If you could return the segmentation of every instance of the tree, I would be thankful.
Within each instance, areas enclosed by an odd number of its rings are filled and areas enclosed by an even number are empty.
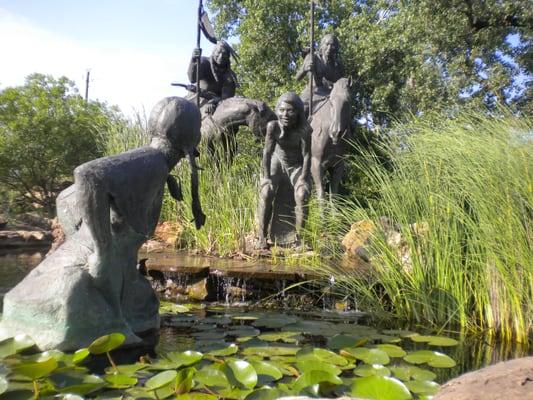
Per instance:
[[[533,22],[533,9],[527,0],[320,0],[316,9],[316,34],[318,39],[326,32],[335,31],[340,39],[342,56],[347,73],[353,77],[356,83],[354,103],[358,117],[369,116],[375,124],[387,126],[392,119],[400,119],[404,115],[471,105],[481,105],[492,107],[498,104],[506,104],[524,112],[531,112],[530,88],[532,68],[531,37]],[[301,49],[309,43],[309,0],[207,0],[210,11],[215,14],[215,27],[223,37],[236,37],[240,63],[235,68],[242,82],[240,91],[245,96],[263,99],[271,103],[283,92],[289,90],[301,91],[303,83],[294,81],[295,70],[301,62]]]
[[[78,93],[73,82],[64,77],[58,79],[40,74],[33,74],[27,77],[24,86],[6,88],[0,91],[0,185],[4,190],[8,189],[18,205],[27,208],[37,205],[47,214],[53,214],[55,197],[72,180],[72,171],[78,165],[101,155],[98,145],[99,132],[105,131],[117,114],[102,103],[91,101],[86,103]]]

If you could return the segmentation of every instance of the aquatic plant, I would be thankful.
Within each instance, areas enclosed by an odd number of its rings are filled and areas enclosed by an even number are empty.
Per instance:
[[[339,221],[346,224],[367,220],[375,227],[368,246],[372,267],[363,272],[328,269],[339,285],[357,296],[361,308],[387,314],[437,327],[459,327],[468,331],[487,331],[501,338],[515,340],[526,343],[533,330],[533,261],[531,220],[533,213],[533,149],[532,122],[530,118],[513,116],[503,110],[503,115],[494,116],[472,113],[464,113],[453,118],[429,116],[395,128],[389,144],[382,150],[392,161],[392,169],[381,162],[382,158],[370,153],[352,161],[366,176],[375,197],[369,198],[367,208],[352,200],[342,201],[335,211]],[[401,241],[393,246],[387,232],[392,223]],[[388,218],[389,228],[384,229],[382,216]]]
[[[381,332],[350,318],[335,322],[304,320],[297,316],[275,313],[234,311],[210,309],[207,316],[201,317],[181,307],[179,313],[163,314],[164,323],[177,331],[185,329],[195,338],[194,350],[185,350],[178,347],[159,349],[157,357],[144,356],[136,363],[114,365],[97,374],[86,368],[94,355],[113,352],[124,337],[119,334],[111,334],[98,339],[86,349],[82,349],[71,355],[56,350],[28,355],[28,347],[33,344],[26,336],[0,341],[0,399],[57,396],[72,399],[84,398],[227,399],[274,399],[288,395],[301,395],[336,397],[344,394],[375,400],[424,399],[438,391],[437,374],[439,370],[452,368],[456,363],[444,352],[458,343],[451,338],[420,335],[414,332],[398,331]],[[327,348],[313,347],[310,340],[319,336],[326,340]],[[415,350],[412,345],[417,342],[426,344],[423,350]],[[172,309],[167,304],[163,310]]]

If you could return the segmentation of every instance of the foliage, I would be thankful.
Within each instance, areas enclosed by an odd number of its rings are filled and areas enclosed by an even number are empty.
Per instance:
[[[528,89],[531,83],[531,27],[533,23],[533,10],[527,0],[484,1],[474,0],[433,1],[337,0],[323,0],[316,8],[316,35],[318,39],[326,32],[336,31],[340,40],[341,55],[346,71],[356,82],[355,108],[359,117],[369,117],[377,126],[387,126],[391,120],[403,118],[407,114],[448,108],[466,103],[492,105],[507,103],[527,112],[531,112],[531,101]],[[215,26],[223,37],[236,38],[240,61],[235,69],[241,81],[241,93],[247,97],[259,98],[271,103],[282,93],[288,90],[299,91],[304,83],[295,81],[295,72],[301,61],[301,49],[309,45],[309,0],[208,0],[209,10],[215,14]]]
[[[372,220],[378,229],[373,234],[369,250],[373,267],[369,277],[363,278],[356,272],[349,274],[332,270],[339,283],[358,296],[364,309],[389,313],[421,323],[437,326],[460,326],[468,330],[486,330],[498,336],[527,343],[529,335],[533,333],[533,255],[531,239],[531,222],[533,198],[532,159],[533,146],[531,119],[515,117],[505,112],[493,118],[465,112],[453,119],[442,117],[423,119],[395,128],[396,135],[386,149],[393,161],[393,170],[386,169],[372,153],[354,163],[364,171],[375,190],[377,197],[368,200],[369,206],[366,210],[355,202],[348,200],[335,210],[340,220],[350,223],[360,220]],[[384,215],[398,227],[402,240],[395,245],[380,226]]]
[[[36,205],[49,214],[53,213],[55,198],[59,191],[67,185],[76,166],[101,155],[97,145],[97,137],[99,133],[106,130],[112,120],[117,118],[116,112],[110,109],[106,105],[92,101],[86,103],[78,93],[73,83],[64,77],[56,79],[52,77],[39,74],[28,75],[23,86],[7,88],[0,91],[0,186],[10,191],[4,195],[14,197],[21,207],[29,207]]]
[[[436,373],[449,371],[456,364],[450,357],[438,351],[428,350],[411,351],[412,340],[419,335],[415,333],[404,337],[385,335],[355,319],[343,317],[334,322],[305,320],[292,316],[256,311],[252,313],[235,310],[222,313],[212,310],[198,315],[190,313],[162,315],[167,324],[179,326],[189,325],[188,335],[196,339],[195,348],[202,351],[192,351],[179,348],[159,349],[157,357],[143,356],[139,362],[111,366],[96,375],[86,368],[95,363],[94,355],[114,350],[125,338],[116,332],[97,339],[88,347],[69,355],[57,350],[34,354],[28,352],[27,347],[32,344],[27,337],[19,337],[0,342],[0,398],[24,398],[59,395],[89,398],[141,398],[214,399],[218,398],[241,399],[272,399],[297,394],[325,397],[337,397],[341,395],[363,396],[369,399],[409,399],[436,393],[439,387]],[[367,339],[358,344],[347,345],[334,351],[309,345],[307,337],[329,337],[340,333],[349,334]],[[215,333],[226,340],[212,341]],[[384,341],[395,341],[395,345],[379,343]],[[444,337],[432,337],[436,340],[452,340]],[[289,337],[295,339],[288,344],[283,341]],[[250,331],[257,331],[251,338]],[[369,358],[362,354],[373,354]]]

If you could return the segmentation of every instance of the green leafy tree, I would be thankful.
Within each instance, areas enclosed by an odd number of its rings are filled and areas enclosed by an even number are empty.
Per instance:
[[[354,102],[357,116],[370,116],[377,125],[387,126],[392,119],[398,119],[407,114],[469,106],[506,104],[526,113],[531,111],[530,85],[532,68],[531,39],[533,20],[533,9],[527,0],[333,0],[317,1],[316,16],[316,35],[319,39],[324,33],[335,31],[340,39],[341,55],[348,75],[352,76],[356,83]],[[260,98],[273,103],[280,93],[289,90],[300,91],[304,83],[294,81],[296,68],[302,62],[301,49],[309,44],[309,0],[208,0],[208,7],[215,16],[215,26],[222,36],[236,38],[240,61],[236,68],[241,84],[241,93],[246,96]]]
[[[14,205],[24,208],[39,207],[47,214],[53,214],[55,197],[72,180],[72,171],[78,165],[101,155],[98,144],[99,133],[107,129],[110,123],[117,117],[117,113],[101,103],[91,101],[86,103],[75,88],[74,83],[63,77],[57,79],[40,74],[33,74],[28,76],[23,86],[6,88],[0,91],[0,185],[4,192],[4,200],[10,198]]]

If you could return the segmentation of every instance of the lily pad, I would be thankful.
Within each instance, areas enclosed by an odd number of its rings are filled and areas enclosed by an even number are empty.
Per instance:
[[[303,373],[313,371],[313,370],[322,371],[329,373],[336,376],[340,375],[342,371],[339,367],[331,363],[323,361],[323,360],[317,357],[313,358],[306,358],[302,361],[298,361],[296,365],[298,366],[299,371]]]
[[[58,363],[56,359],[51,356],[49,359],[41,361],[35,362],[23,362],[12,367],[11,368],[13,373],[22,375],[31,379],[36,380],[47,375],[48,375],[52,372],[58,367]]]
[[[337,385],[344,383],[339,377],[330,373],[324,371],[314,370],[312,371],[306,372],[301,375],[294,381],[293,388],[297,393],[310,386],[325,382]]]
[[[218,394],[220,398],[229,399],[241,400],[246,398],[252,391],[253,390],[247,389],[232,388],[230,389],[225,389],[221,390],[216,394]]]
[[[268,316],[262,317],[254,321],[252,325],[256,327],[263,327],[273,329],[280,328],[297,322],[299,319],[285,315]]]
[[[432,381],[436,379],[436,374],[431,371],[416,366],[410,365],[401,365],[399,366],[389,367],[394,376],[403,381],[408,381],[412,379],[416,380],[427,381]]]
[[[83,396],[96,391],[105,386],[105,381],[96,375],[89,375],[70,370],[58,372],[51,375],[50,379],[60,393],[69,393]]]
[[[127,375],[119,374],[111,374],[106,376],[105,374],[104,379],[108,384],[107,386],[114,389],[123,389],[131,387],[136,385],[139,379]]]
[[[189,366],[197,362],[203,358],[203,354],[199,352],[193,351],[186,351],[182,352],[172,352],[165,354],[165,358],[175,364],[174,368],[178,368],[182,366]]]
[[[220,357],[233,355],[237,353],[239,349],[237,345],[235,344],[230,344],[230,345],[220,349],[216,350],[209,351],[207,354],[211,356]]]
[[[300,349],[299,347],[277,346],[267,347],[259,347],[255,346],[253,347],[249,347],[243,350],[242,353],[244,355],[260,355],[264,357],[279,356],[291,355],[295,355]]]
[[[358,359],[362,361],[367,364],[376,364],[385,365],[389,363],[390,359],[387,353],[383,350],[375,348],[370,349],[362,347],[356,348],[348,348],[341,350],[341,354]]]
[[[394,378],[382,376],[368,376],[370,377],[355,378],[351,387],[350,394],[355,397],[360,397],[369,400],[408,400],[413,398],[407,387],[400,381]]]
[[[333,364],[339,366],[343,366],[348,364],[348,361],[343,357],[333,352],[326,349],[318,348],[306,348],[299,351],[296,355],[297,361],[301,363],[306,362],[306,359],[310,359],[313,360],[317,358],[323,362]]]
[[[191,309],[191,308],[186,305],[184,305],[163,301],[160,304],[159,312],[162,314],[165,313],[175,314],[180,313],[186,313],[192,310]]]
[[[265,387],[260,389],[259,389],[252,392],[246,396],[245,400],[276,400],[283,396],[285,394],[276,388]]]
[[[287,331],[285,332],[281,332],[267,333],[259,335],[258,338],[262,340],[272,342],[281,341],[287,343],[296,343],[297,341],[298,340],[293,337],[300,335],[300,332],[295,332]]]
[[[72,354],[72,360],[71,358],[72,363],[76,365],[80,363],[88,357],[90,353],[88,348],[83,348],[76,351],[76,352]]]
[[[368,365],[370,364],[362,364],[354,369],[354,374],[361,377],[376,376],[390,376],[391,372],[388,368],[378,364]]]
[[[193,377],[197,369],[191,367],[179,370],[176,378],[174,392],[177,394],[182,394],[190,392],[193,386]]]
[[[386,352],[389,357],[394,358],[403,357],[407,354],[405,350],[404,350],[400,347],[396,345],[390,344],[379,344],[375,347]]]
[[[283,375],[282,371],[275,365],[269,362],[261,361],[250,362],[259,377],[261,375],[270,377],[273,381],[281,379]]]
[[[152,377],[145,382],[145,386],[148,390],[152,391],[163,387],[169,384],[175,380],[177,376],[177,371],[173,370],[168,370],[157,374]]]
[[[436,346],[447,347],[456,346],[459,342],[452,338],[441,336],[436,336],[416,335],[412,335],[408,337],[413,341],[418,342],[425,342],[431,346]]]
[[[187,393],[175,396],[175,400],[217,400],[218,396],[215,395],[198,392],[190,392],[192,393]]]
[[[455,361],[448,356],[444,354],[438,352],[427,350],[421,350],[410,353],[402,359],[408,362],[414,364],[421,364],[426,363],[430,366],[438,368],[450,368],[456,365]]]
[[[0,394],[4,393],[7,390],[8,386],[8,381],[2,376],[0,376]]]
[[[440,386],[436,382],[426,381],[419,381],[416,380],[405,382],[405,384],[410,391],[416,394],[421,395],[431,395],[429,396],[435,395],[438,391]]]
[[[368,337],[363,337],[351,335],[342,334],[338,334],[328,339],[328,348],[333,350],[337,350],[348,347],[359,347],[364,345],[369,339]]]
[[[211,387],[215,387],[228,388],[230,385],[229,381],[225,373],[219,369],[211,365],[195,372],[194,379],[195,381],[205,386]]]
[[[226,362],[224,370],[230,382],[233,386],[237,386],[243,389],[250,389],[254,388],[257,383],[258,379],[257,373],[251,364],[246,361],[242,360],[232,360]]]
[[[12,338],[8,338],[4,340],[0,341],[0,359],[4,358],[22,351],[35,345],[34,341],[27,335],[21,334]]]
[[[146,368],[149,367],[149,364],[138,363],[134,364],[122,365],[117,366],[116,371],[115,368],[111,367],[106,368],[106,373],[111,374],[117,372],[120,374],[127,376],[131,376],[135,375],[136,372]]]
[[[125,335],[121,333],[111,333],[113,334],[106,335],[98,338],[92,342],[88,349],[91,354],[101,354],[112,351],[117,348],[124,343],[125,339]]]

